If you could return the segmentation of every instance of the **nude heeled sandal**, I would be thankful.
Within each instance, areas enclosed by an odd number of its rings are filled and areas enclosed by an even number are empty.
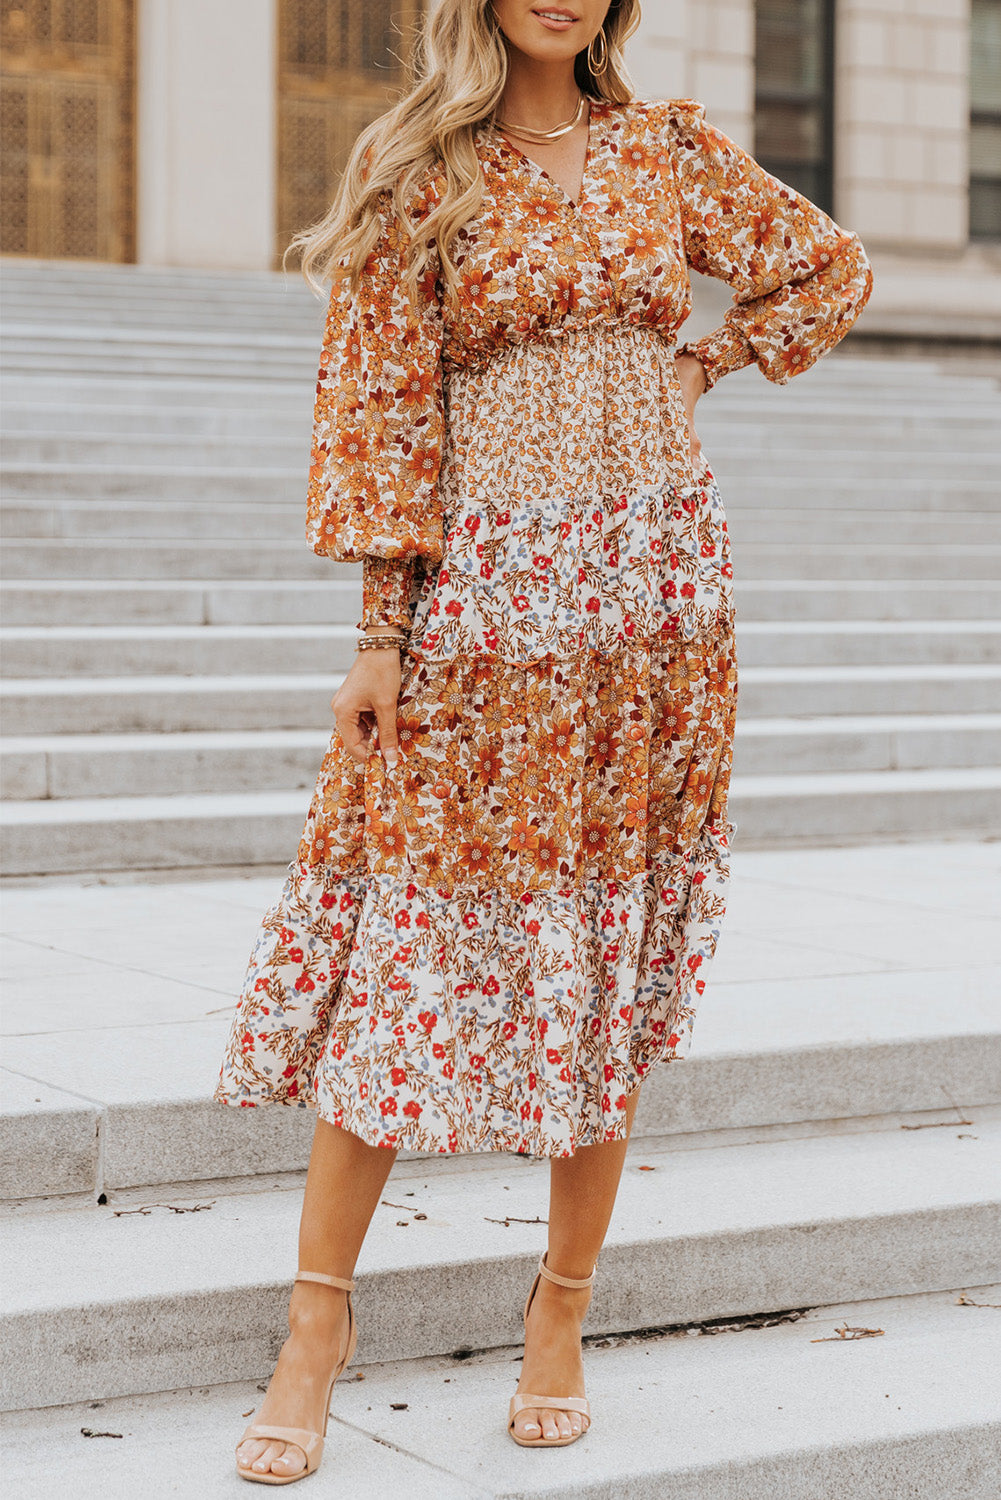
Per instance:
[[[508,1430],[514,1441],[520,1445],[531,1447],[568,1445],[578,1440],[590,1427],[590,1408],[587,1398],[517,1394],[510,1398]],[[527,1438],[517,1435],[514,1428],[515,1417],[526,1408],[560,1410],[579,1413],[583,1418],[581,1433],[559,1438]],[[569,1289],[582,1289],[592,1285],[596,1271],[582,1279],[567,1278],[551,1271],[545,1263],[545,1251],[540,1257],[539,1268],[527,1297],[523,1316],[526,1324],[530,1307],[542,1277]]]
[[[349,1328],[346,1350],[331,1378],[324,1409],[323,1433],[265,1423],[249,1425],[237,1445],[252,1439],[283,1441],[303,1449],[306,1461],[305,1468],[294,1474],[282,1475],[269,1471],[259,1472],[237,1465],[237,1474],[247,1480],[275,1485],[292,1483],[315,1471],[319,1466],[322,1456],[334,1384],[353,1357],[357,1341],[357,1329],[351,1298],[355,1285],[354,1281],[322,1273],[299,1271],[294,1281],[306,1281],[324,1284],[346,1291]]]

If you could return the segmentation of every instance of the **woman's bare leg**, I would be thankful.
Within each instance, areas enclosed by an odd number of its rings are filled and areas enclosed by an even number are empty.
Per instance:
[[[351,1279],[367,1229],[397,1154],[393,1149],[370,1146],[353,1134],[317,1118],[308,1172],[299,1231],[299,1268]],[[290,1336],[284,1343],[265,1398],[255,1416],[256,1421],[323,1431],[323,1406],[330,1376],[345,1345],[348,1327],[346,1292],[320,1284],[297,1281],[293,1287],[289,1309]],[[305,1455],[300,1447],[275,1440],[251,1439],[237,1448],[240,1465],[285,1476],[305,1468]]]
[[[594,1268],[610,1222],[639,1096],[638,1087],[626,1101],[627,1133],[625,1139],[579,1149],[573,1157],[552,1159],[547,1264],[557,1274],[576,1279],[587,1277]],[[585,1396],[585,1387],[581,1351],[581,1326],[591,1298],[591,1289],[569,1290],[542,1278],[529,1310],[523,1366],[518,1388],[519,1393]],[[583,1420],[579,1413],[527,1408],[515,1418],[515,1430],[521,1438],[566,1437],[581,1431]]]

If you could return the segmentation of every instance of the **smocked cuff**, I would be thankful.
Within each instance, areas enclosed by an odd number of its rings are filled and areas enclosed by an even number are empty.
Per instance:
[[[360,627],[366,629],[371,626],[392,625],[409,631],[412,623],[411,598],[419,563],[415,557],[388,559],[366,554],[362,561],[363,606]]]
[[[725,323],[702,339],[681,345],[677,350],[676,354],[692,354],[701,361],[706,373],[706,390],[710,390],[722,376],[746,367],[756,359],[755,350],[746,337],[730,324]]]

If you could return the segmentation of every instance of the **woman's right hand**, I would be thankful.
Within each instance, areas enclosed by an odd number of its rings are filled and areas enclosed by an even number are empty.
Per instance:
[[[698,470],[701,465],[702,444],[694,426],[694,412],[696,403],[705,392],[707,383],[705,368],[696,356],[685,353],[675,355],[675,362],[688,424],[691,461],[694,469]]]
[[[394,767],[398,757],[396,714],[402,679],[401,653],[395,648],[360,651],[345,679],[332,700],[332,705],[338,730],[347,752],[358,762],[364,764],[373,749],[380,750],[388,767]]]

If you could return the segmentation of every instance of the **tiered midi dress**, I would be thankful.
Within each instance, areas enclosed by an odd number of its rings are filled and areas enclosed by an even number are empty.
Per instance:
[[[591,102],[586,162],[578,201],[487,123],[474,136],[485,184],[481,209],[452,243],[462,285],[459,305],[444,299],[433,262],[415,299],[403,295],[404,226],[383,194],[381,234],[357,292],[333,282],[318,374],[306,530],[317,553],[363,563],[364,619],[410,626],[398,707],[400,758],[392,770],[376,752],[359,766],[334,731],[285,887],[262,921],[214,1093],[226,1105],[306,1105],[373,1145],[429,1152],[503,1151],[556,1158],[624,1135],[626,1097],[657,1064],[685,1058],[724,913],[731,828],[726,809],[737,693],[731,567],[723,504],[709,463],[692,466],[674,339],[691,306],[688,266],[728,281],[736,296],[721,328],[688,347],[704,362],[709,383],[752,362],[779,385],[807,368],[846,334],[869,296],[873,275],[859,238],[773,176],[707,120],[698,100]],[[408,207],[413,220],[431,209],[445,178],[429,168]]]

